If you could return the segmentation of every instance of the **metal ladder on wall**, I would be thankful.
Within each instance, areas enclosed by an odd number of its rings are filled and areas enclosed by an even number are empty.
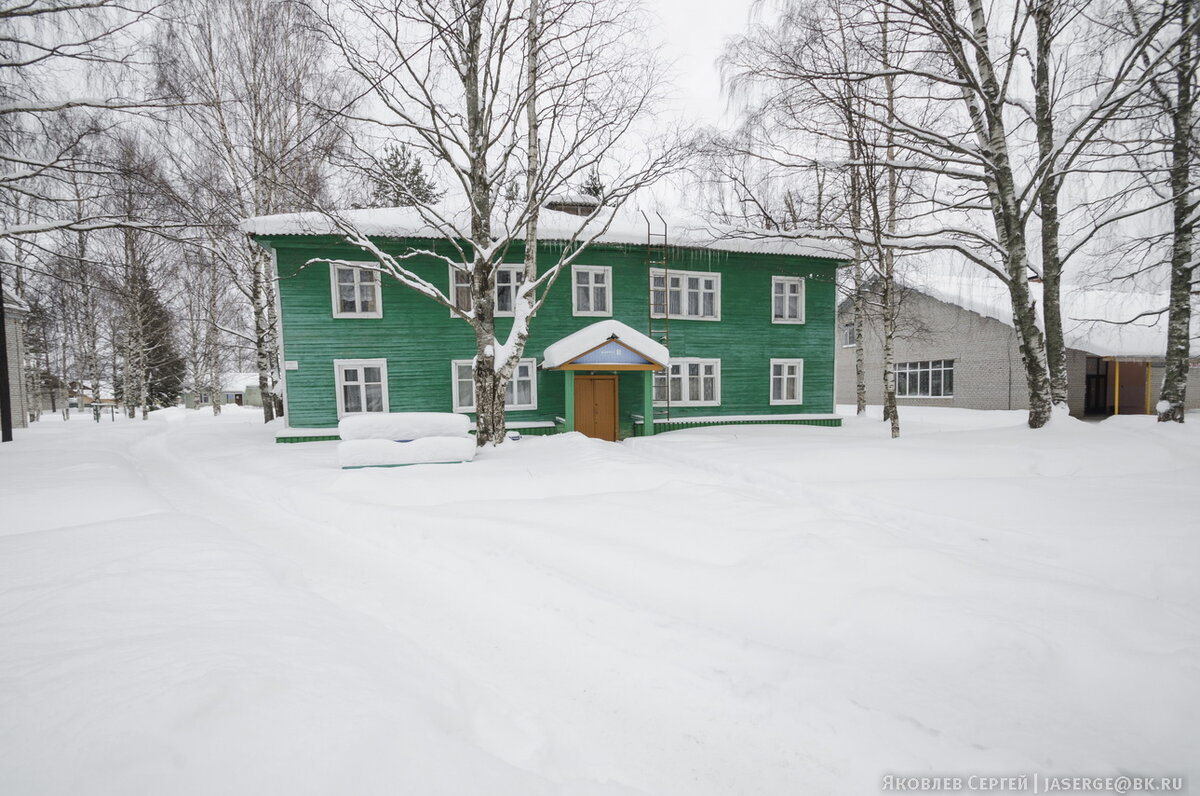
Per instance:
[[[651,220],[645,211],[641,211],[646,223],[647,235],[646,261],[648,277],[648,336],[670,349],[669,298],[668,231],[667,222],[657,210],[655,213],[661,225],[661,232],[655,232]],[[671,419],[670,372],[665,373],[667,386],[665,404],[654,408],[654,417],[645,419],[648,424],[658,419]],[[655,306],[655,286],[652,271],[657,268],[663,271],[661,317],[656,317]]]

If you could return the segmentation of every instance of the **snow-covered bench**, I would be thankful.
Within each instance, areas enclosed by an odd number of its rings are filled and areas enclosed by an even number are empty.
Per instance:
[[[352,416],[341,420],[338,428],[341,441],[338,446],[339,464],[344,469],[403,466],[415,464],[468,462],[474,459],[477,441],[469,432],[470,424],[467,415],[452,413],[414,413],[376,413]]]

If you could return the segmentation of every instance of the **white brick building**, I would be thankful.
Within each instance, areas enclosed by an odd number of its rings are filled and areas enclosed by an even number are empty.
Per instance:
[[[904,284],[895,345],[899,405],[942,406],[976,409],[1028,409],[1028,392],[1016,332],[1011,323],[1008,297],[1002,286],[962,279],[952,289]],[[1166,319],[1144,321],[1144,325],[1130,326],[1095,322],[1096,317],[1122,321],[1144,311],[1145,296],[1091,290],[1064,296],[1064,332],[1068,346],[1069,402],[1073,416],[1152,413],[1161,386]],[[839,404],[853,404],[856,396],[852,301],[844,300],[838,310],[839,343],[836,370],[836,399]],[[882,404],[882,331],[880,319],[867,317],[864,338],[868,404]],[[1187,408],[1200,408],[1200,360],[1194,359],[1189,374]]]

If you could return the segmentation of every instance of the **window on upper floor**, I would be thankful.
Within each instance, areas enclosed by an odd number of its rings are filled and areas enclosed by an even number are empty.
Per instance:
[[[519,287],[524,282],[524,266],[501,266],[496,269],[495,280],[495,316],[500,317],[511,316],[515,315],[515,306]]]
[[[933,360],[925,361],[899,363],[895,364],[896,388],[898,397],[926,397],[935,398],[954,397],[954,360]]]
[[[770,405],[791,405],[803,403],[803,359],[770,359]]]
[[[468,311],[472,310],[471,293],[471,274],[450,265],[450,277],[451,291],[448,297],[453,301],[456,308],[463,311]]]
[[[852,322],[841,325],[841,345],[844,347],[855,347],[857,339],[855,332],[855,324]]]
[[[537,398],[536,359],[520,359],[506,387],[505,404],[506,411],[537,409]],[[473,360],[454,360],[452,364],[453,388],[453,404],[455,412],[475,412],[474,400],[475,396],[473,376]]]
[[[518,265],[497,267],[495,275],[494,300],[494,317],[512,317],[515,313],[515,304],[519,287],[524,282],[524,266]],[[457,308],[464,311],[472,310],[471,287],[471,274],[450,265],[450,290],[449,297],[454,301]]]
[[[572,270],[573,294],[573,315],[578,316],[599,316],[608,317],[612,315],[611,290],[612,271],[609,266],[573,265]]]
[[[801,277],[793,277],[773,276],[772,281],[772,323],[792,323],[797,324],[804,323],[805,319],[804,305],[805,301],[805,280]]]
[[[357,267],[350,265],[335,263],[331,265],[331,282],[333,318],[382,318],[381,286],[378,272],[370,268]]]
[[[721,275],[717,273],[650,269],[651,316],[660,318],[668,316],[673,319],[720,320],[721,310]]]
[[[720,359],[680,358],[673,357],[668,371],[654,371],[653,397],[654,403],[664,405],[669,402],[672,406],[716,406],[720,404]]]
[[[337,389],[337,409],[339,418],[349,414],[368,412],[388,412],[387,359],[364,359],[362,360],[334,360]]]

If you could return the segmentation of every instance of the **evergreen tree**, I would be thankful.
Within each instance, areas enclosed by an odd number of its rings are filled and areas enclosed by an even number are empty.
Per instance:
[[[600,199],[604,196],[605,186],[597,168],[593,168],[588,174],[581,188],[582,193]]]
[[[371,207],[401,207],[427,204],[437,201],[441,195],[436,186],[426,173],[424,166],[406,143],[385,146],[382,155],[373,166],[370,176],[372,186]]]
[[[163,407],[174,405],[178,400],[186,372],[185,361],[176,346],[173,316],[162,301],[145,268],[138,267],[131,270],[126,303],[128,316],[126,320],[127,349],[130,365],[115,386],[117,399],[128,406]]]

